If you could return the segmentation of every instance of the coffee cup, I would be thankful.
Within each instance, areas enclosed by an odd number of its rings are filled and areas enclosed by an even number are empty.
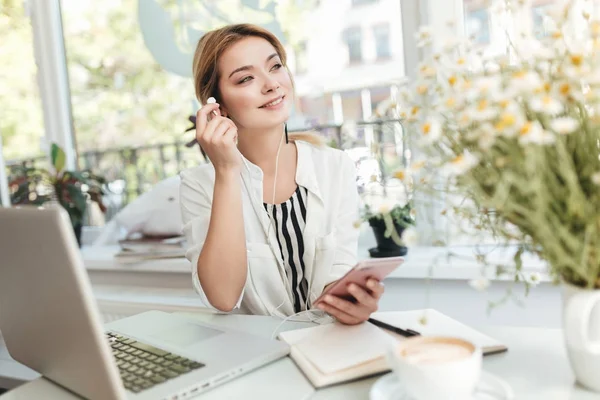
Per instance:
[[[471,400],[477,384],[480,378],[482,365],[482,353],[480,348],[465,340],[457,338],[432,336],[419,336],[409,338],[403,341],[395,343],[389,355],[389,361],[394,372],[398,377],[402,386],[407,394],[414,400]]]

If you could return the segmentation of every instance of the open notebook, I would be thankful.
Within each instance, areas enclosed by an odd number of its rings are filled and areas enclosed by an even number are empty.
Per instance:
[[[404,337],[379,328],[369,323],[349,327],[338,323],[324,325],[279,333],[279,338],[291,346],[291,357],[316,388],[340,383],[381,373],[390,370],[385,356],[396,340],[404,340]],[[384,312],[372,314],[372,318],[404,329],[409,328],[419,332],[423,335],[435,335],[459,337],[469,341],[482,348],[484,355],[508,350],[506,346],[492,338],[433,309],[396,312]],[[428,323],[422,326],[419,321],[425,314]]]

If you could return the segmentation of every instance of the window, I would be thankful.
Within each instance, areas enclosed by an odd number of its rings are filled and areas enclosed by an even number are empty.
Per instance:
[[[465,15],[465,25],[467,36],[472,38],[476,44],[490,44],[490,33],[489,14],[488,9],[484,8],[473,10],[466,10]]]
[[[348,49],[348,59],[350,63],[357,63],[362,61],[362,37],[360,28],[350,28],[346,30],[344,35],[346,44]]]
[[[376,59],[386,59],[391,57],[390,46],[390,39],[389,24],[379,25],[374,27],[373,30],[375,42],[376,54]]]
[[[294,74],[298,104],[293,117],[296,129],[310,128],[312,124],[327,125],[335,120],[332,105],[332,93],[354,93],[353,98],[334,103],[346,120],[363,120],[361,92],[364,88],[379,87],[404,78],[404,65],[400,57],[383,65],[363,64],[363,59],[386,58],[392,53],[390,41],[391,29],[401,24],[400,1],[387,1],[385,11],[378,10],[383,3],[376,0],[329,1],[299,0],[285,2],[285,9],[274,10],[255,1],[237,0],[217,3],[213,0],[140,2],[133,0],[103,2],[99,5],[75,0],[60,0],[69,82],[64,89],[70,91],[74,126],[81,168],[89,168],[122,186],[115,197],[125,193],[126,199],[119,203],[124,205],[157,182],[201,160],[196,148],[188,149],[178,145],[193,138],[193,132],[184,133],[190,126],[189,118],[198,108],[190,75],[191,54],[199,37],[206,31],[229,23],[248,22],[265,26],[277,36],[292,54],[290,65]],[[37,137],[43,136],[42,112],[26,113],[37,107],[29,104],[9,118],[0,118],[0,127],[4,140],[6,158],[12,160],[38,154]],[[17,78],[6,81],[9,88],[18,81],[17,94],[25,84],[31,84],[31,94],[37,90],[34,77],[19,79],[28,70],[27,61],[35,69],[33,58],[20,57],[24,51],[32,52],[27,39],[19,38],[13,46],[20,47],[13,60],[20,60]],[[7,124],[14,121],[19,123],[19,135],[10,136],[13,131]],[[160,42],[151,32],[162,31]],[[363,32],[360,24],[371,30]],[[355,146],[352,142],[345,142],[347,147]],[[338,21],[323,25],[321,21]],[[145,12],[139,13],[138,7],[143,7]],[[35,117],[23,119],[23,114]],[[347,65],[358,64],[356,69]]]
[[[548,35],[550,31],[552,22],[547,15],[551,5],[546,4],[532,7],[533,33],[538,39],[540,39]]]
[[[352,5],[355,6],[359,6],[365,4],[375,3],[378,0],[352,0]]]

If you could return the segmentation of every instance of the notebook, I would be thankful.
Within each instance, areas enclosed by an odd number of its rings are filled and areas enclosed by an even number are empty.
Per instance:
[[[123,262],[137,262],[152,259],[175,258],[181,258],[185,257],[186,249],[186,245],[185,238],[181,236],[172,237],[152,237],[144,236],[139,238],[120,240],[119,243],[121,251],[114,255]]]
[[[406,338],[368,323],[352,326],[347,326],[336,322],[330,324],[279,333],[279,338],[291,346],[290,356],[312,384],[316,388],[337,384],[386,372],[389,368],[386,357],[395,340],[405,340]],[[465,339],[482,348],[484,355],[508,350],[506,346],[494,339],[433,309],[408,311],[374,313],[371,317],[391,325],[415,330],[426,336],[435,335],[451,336]],[[427,319],[427,324],[423,326],[420,322],[424,315]]]

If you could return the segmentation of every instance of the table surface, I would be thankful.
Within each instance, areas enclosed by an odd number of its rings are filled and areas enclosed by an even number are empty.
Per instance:
[[[478,329],[506,344],[510,350],[506,353],[484,357],[483,369],[502,378],[512,386],[516,399],[573,400],[600,400],[600,394],[590,392],[577,385],[569,365],[563,341],[562,331],[558,329],[492,327],[481,327]],[[208,400],[227,398],[242,398],[248,393],[259,393],[261,399],[280,399],[284,390],[286,400],[323,399],[367,399],[371,387],[380,376],[361,380],[314,391],[305,378],[290,359],[286,357],[203,394],[201,398]],[[218,315],[202,313],[184,313],[189,317],[221,326],[242,329],[251,333],[269,337],[282,321],[274,317],[238,315]],[[52,400],[77,398],[43,378],[39,378],[1,396],[2,400],[11,400],[37,398]],[[281,330],[294,329],[308,325],[303,323],[287,322]]]

